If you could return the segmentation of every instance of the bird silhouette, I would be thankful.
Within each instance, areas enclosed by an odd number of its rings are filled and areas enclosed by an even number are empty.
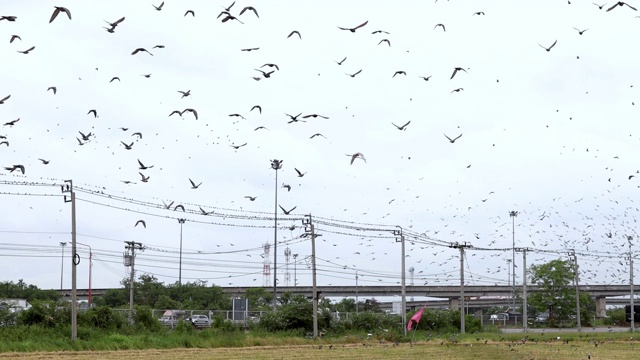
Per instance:
[[[253,11],[256,16],[256,17],[260,18],[259,17],[257,10],[253,7],[251,6],[247,6],[243,8],[239,14],[239,16],[243,15],[246,11]]]
[[[588,30],[589,29],[581,30],[577,28],[574,27],[572,28],[578,31],[579,35],[584,35],[582,34]]]
[[[189,14],[191,14],[193,18],[194,16],[195,18],[195,12],[192,10],[187,10],[183,16],[184,17],[185,17]]]
[[[154,167],[154,165],[150,166],[145,166],[138,158],[137,162],[138,161],[140,171],[141,170],[145,170],[150,169]]]
[[[253,111],[254,109],[258,109],[259,113],[262,114],[262,109],[260,105],[254,105],[251,109],[250,111]]]
[[[411,122],[412,121],[408,121],[408,122],[401,126],[399,126],[392,122],[392,126],[393,125],[399,130],[406,130],[406,128]]]
[[[280,209],[282,210],[285,215],[291,215],[289,214],[297,208],[297,206],[295,206],[289,210],[288,211],[283,208],[283,207],[279,205]]]
[[[299,177],[303,177],[306,173],[307,172],[302,173],[301,171],[296,168],[293,169],[297,172],[298,176]]]
[[[7,95],[7,96],[1,99],[0,100],[0,105],[2,104],[6,104],[5,103],[9,98],[10,100],[11,95]]]
[[[354,163],[355,159],[359,158],[363,160],[366,164],[366,160],[363,154],[359,152],[352,154],[347,154],[347,156],[351,157],[350,165],[352,165]]]
[[[20,170],[22,174],[25,174],[25,166],[23,165],[11,165],[13,166],[5,167],[3,168],[11,173],[17,170]]]
[[[135,55],[140,52],[145,52],[152,56],[153,56],[153,54],[149,52],[149,51],[144,48],[136,48],[131,54],[131,55]]]
[[[57,92],[57,88],[54,86],[50,87],[46,90],[49,91],[51,90],[52,92],[53,90],[54,96]]]
[[[12,43],[17,39],[21,40],[22,41],[21,37],[17,35],[12,35],[10,39],[10,43]]]
[[[455,67],[453,72],[450,78],[451,79],[455,78],[454,77],[458,72],[459,71],[465,71],[463,72],[468,73],[464,68],[460,67]]]
[[[341,65],[345,62],[343,61],[346,61],[347,57],[344,58],[344,59],[338,62],[339,61],[333,61],[335,62],[339,65]]]
[[[53,12],[51,17],[49,23],[52,23],[57,17],[60,12],[64,12],[68,17],[70,21],[72,18],[70,11],[67,8],[63,7],[54,6],[54,12]]]
[[[201,181],[200,183],[196,185],[194,181],[190,179],[189,178],[189,182],[191,183],[191,189],[198,189],[202,183]]]
[[[443,30],[444,31],[446,32],[446,29],[444,24],[438,23],[440,24],[436,24],[434,27],[435,30],[437,27],[441,27]]]
[[[301,40],[301,35],[299,31],[295,30],[294,30],[292,31],[291,31],[287,37],[288,38],[289,38],[293,35],[296,34],[298,35],[300,40]]]
[[[362,72],[362,69],[360,70],[355,73],[352,74],[344,73],[351,77],[354,78],[354,77]]]
[[[353,33],[355,33],[357,29],[361,28],[368,24],[368,21],[365,21],[365,22],[352,28],[337,27],[342,30],[347,30]]]
[[[250,201],[254,201],[258,198],[255,196],[244,196],[244,198],[246,198],[250,200]]]
[[[146,227],[146,222],[143,220],[139,220],[135,223],[134,227],[137,227],[140,223],[145,229]]]
[[[390,48],[390,44],[391,45],[389,40],[387,39],[383,39],[377,44],[379,45],[384,42],[386,42]]]
[[[23,54],[28,54],[35,49],[35,46],[30,47],[29,49],[22,51],[16,51]]]
[[[154,10],[161,11],[164,5],[164,0],[159,6],[153,5],[152,3],[152,6],[156,9]]]
[[[553,44],[549,47],[548,48],[543,46],[544,45],[539,44],[539,46],[546,50],[548,52],[550,52],[553,47],[557,44],[557,40],[555,40]]]
[[[619,1],[605,11],[610,11],[619,6],[622,7],[626,5],[626,6],[635,11],[637,11],[637,9],[624,2]]]
[[[445,134],[444,135],[449,141],[449,142],[453,144],[457,140],[463,135],[461,134],[455,138],[453,139],[452,139]]]

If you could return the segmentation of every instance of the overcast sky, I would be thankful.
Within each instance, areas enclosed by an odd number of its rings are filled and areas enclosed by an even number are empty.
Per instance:
[[[71,287],[70,246],[62,249],[59,242],[71,242],[71,205],[63,201],[59,186],[65,179],[73,179],[77,197],[77,241],[93,248],[93,287],[117,287],[128,271],[123,264],[124,241],[138,241],[147,248],[136,257],[137,274],[151,274],[169,285],[179,280],[180,218],[184,218],[182,282],[202,280],[225,287],[273,285],[274,193],[278,187],[278,205],[293,212],[287,216],[278,208],[278,285],[310,285],[310,238],[303,238],[302,216],[312,213],[317,232],[318,285],[355,284],[357,270],[359,285],[395,285],[401,283],[401,252],[392,232],[399,225],[406,235],[407,284],[459,284],[459,252],[445,244],[458,242],[496,251],[468,249],[465,267],[466,284],[507,284],[508,276],[512,242],[511,210],[520,212],[515,220],[515,247],[529,247],[528,265],[566,257],[569,248],[577,250],[583,284],[628,284],[628,235],[637,246],[640,131],[640,52],[635,35],[640,28],[639,13],[625,6],[607,12],[588,2],[422,1],[302,1],[236,2],[229,12],[241,22],[220,14],[231,1],[166,1],[160,12],[149,2],[112,1],[108,2],[62,1],[54,4],[70,9],[72,21],[62,12],[49,24],[54,3],[39,1],[3,2],[0,16],[18,16],[15,22],[0,20],[0,99],[12,95],[0,105],[0,123],[19,122],[1,127],[0,166],[24,165],[26,173],[3,171],[0,175],[0,247],[2,280],[20,280],[46,289],[59,288],[64,250],[64,288]],[[88,247],[79,244],[78,288],[88,287]],[[277,183],[270,159],[284,160]],[[522,282],[522,254],[516,254],[517,282]],[[170,112],[196,109],[198,120],[191,112],[169,116]],[[89,141],[79,146],[80,132],[91,135]],[[270,260],[271,277],[264,277],[265,260]],[[112,34],[104,28],[123,17]],[[272,244],[268,258],[264,259],[264,243]],[[339,30],[367,22],[354,32]],[[284,259],[287,246],[297,258]],[[239,12],[253,4],[260,18],[251,11]],[[272,72],[268,79],[255,69]],[[286,116],[302,114],[295,123]],[[367,158],[350,160],[356,152]],[[138,161],[151,168],[140,171]]]

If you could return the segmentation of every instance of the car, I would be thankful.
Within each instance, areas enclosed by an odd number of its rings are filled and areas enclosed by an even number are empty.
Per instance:
[[[195,327],[211,327],[211,323],[207,315],[195,315],[189,318],[188,317],[188,321],[192,323]]]
[[[535,318],[535,322],[539,324],[542,323],[544,323],[548,321],[549,315],[547,312],[545,312],[538,314],[539,315]]]

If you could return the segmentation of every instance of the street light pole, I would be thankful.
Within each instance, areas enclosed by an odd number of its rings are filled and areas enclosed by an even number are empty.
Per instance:
[[[60,288],[62,291],[63,287],[63,279],[64,261],[64,249],[67,244],[66,242],[60,242],[61,250],[62,250],[61,255],[62,260],[61,269],[61,277]]]
[[[179,286],[181,286],[181,282],[182,264],[182,252],[183,236],[182,238],[183,232],[183,224],[187,221],[183,218],[179,218],[178,221],[180,225],[180,242],[179,261]]]
[[[512,219],[512,265],[513,269],[511,274],[513,278],[512,281],[513,296],[512,305],[513,311],[515,311],[516,285],[516,276],[515,253],[515,218],[518,214],[518,211],[509,211],[509,215]]]
[[[277,304],[277,233],[278,223],[277,219],[278,201],[278,170],[282,168],[282,160],[273,159],[271,162],[271,166],[275,171],[275,190],[274,213],[274,265],[273,300],[273,309],[276,310]]]

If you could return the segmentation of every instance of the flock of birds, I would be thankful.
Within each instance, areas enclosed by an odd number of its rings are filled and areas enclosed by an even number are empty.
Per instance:
[[[638,210],[632,198],[623,195],[626,203],[621,213],[611,213],[619,211],[618,207],[603,208],[598,205],[592,211],[601,213],[596,218],[593,213],[585,214],[571,214],[570,219],[562,214],[571,204],[565,201],[561,203],[562,195],[551,200],[555,205],[533,209],[520,209],[517,226],[517,232],[527,234],[527,240],[533,247],[576,248],[588,252],[604,246],[621,253],[626,249],[625,239],[635,225]],[[155,149],[144,154],[158,154],[154,162],[134,155],[136,178],[117,179],[126,186],[153,183],[164,166],[156,164],[163,159],[159,152],[166,147],[158,141],[149,140],[154,127],[144,126],[132,119],[128,125],[120,127],[112,124],[91,125],[91,130],[80,129],[73,132],[73,137],[68,132],[62,136],[65,146],[70,147],[94,146],[93,150],[102,152],[95,157],[103,156],[109,152],[114,155],[118,152],[136,154],[140,146]],[[476,244],[499,248],[507,248],[511,246],[509,229],[512,224],[506,210],[504,215],[491,217],[488,225],[482,225],[489,230],[473,232],[473,238],[469,238],[469,233],[453,230],[448,225],[455,221],[469,222],[469,212],[487,201],[495,191],[491,190],[476,204],[464,205],[452,203],[440,212],[432,209],[429,216],[442,221],[435,225],[429,225],[430,230],[415,230],[426,239],[440,239],[453,241],[476,240]],[[39,169],[31,170],[37,166],[53,166],[66,160],[59,158],[53,158],[54,153],[48,153],[44,147],[43,154],[33,160],[24,157],[19,153],[10,153],[15,141],[24,141],[25,137],[21,134],[23,123],[30,121],[19,116],[14,119],[7,119],[2,122],[6,134],[0,134],[0,153],[3,168],[10,174],[19,174],[28,179],[35,173],[42,178],[48,177]],[[180,3],[170,3],[165,9],[165,2],[147,5],[149,12],[176,12],[185,19],[199,18],[205,16],[228,26],[233,23],[239,26],[244,26],[251,22],[264,21],[265,17],[260,17],[259,9],[253,6],[236,4],[234,0],[229,6],[222,6],[216,14],[204,14],[198,9],[177,9]],[[415,273],[418,280],[425,283],[451,282],[455,277],[455,273],[433,271],[425,269],[445,268],[456,263],[457,251],[449,257],[442,256],[446,250],[429,251],[431,246],[411,241],[407,257],[413,261],[413,266],[422,268]],[[206,110],[199,110],[206,107],[205,102],[194,106],[194,98],[203,95],[187,86],[181,89],[166,90],[182,104],[192,101],[187,105],[169,108],[160,105],[162,117],[171,121],[211,121],[212,117]],[[356,268],[356,264],[344,265],[361,256],[363,265],[390,255],[390,251],[376,250],[366,251],[366,247],[374,247],[377,240],[364,234],[359,240],[355,250],[350,254],[343,252],[333,252],[340,243],[336,240],[322,239],[327,245],[330,255],[326,256],[327,264],[349,268]],[[19,47],[24,38],[17,32],[20,28],[12,28],[14,22],[18,26],[22,18],[30,16],[27,12],[23,15],[0,14],[0,36],[7,36],[8,46],[16,46],[15,52],[29,57],[40,56],[40,48],[38,44]],[[375,40],[380,48],[392,48],[397,42],[389,37],[394,32],[371,27],[375,23],[382,23],[379,19],[375,21],[371,20],[355,21],[355,26],[336,25],[337,31],[354,34],[368,31],[372,35],[385,37]],[[316,122],[334,120],[338,117],[344,117],[352,112],[346,106],[345,112],[339,114],[327,113],[280,111],[282,122],[288,124],[311,123],[315,126],[323,126]],[[601,281],[597,269],[604,263],[619,263],[623,265],[609,271],[609,282],[623,282],[625,278],[625,268],[623,262],[618,259],[614,260],[604,257],[593,261],[596,266],[581,268],[584,281]],[[452,83],[476,76],[479,72],[460,64],[451,64],[445,75],[420,74],[416,77],[432,85],[437,77]],[[254,67],[248,81],[263,82],[273,81],[288,69],[280,63],[266,62],[262,65]],[[164,52],[172,50],[165,44],[158,43],[152,47],[146,46],[134,47],[126,55],[144,61],[168,56]],[[78,15],[69,7],[54,6],[48,22],[50,26],[73,27]],[[296,187],[293,181],[300,181],[297,188],[304,188],[303,178],[308,179],[314,175],[313,170],[296,164],[285,182],[277,185],[280,189],[286,190],[286,194],[291,193]],[[216,211],[206,210],[201,206],[173,201],[162,201],[162,205],[158,204],[160,210],[169,210],[208,216],[216,216]],[[123,14],[114,21],[103,20],[105,24],[96,24],[96,28],[102,27],[106,32],[105,36],[116,34],[134,35],[127,32],[127,27],[132,20],[129,15]],[[245,148],[251,148],[253,144],[247,141],[233,142],[229,134],[219,134],[218,138],[207,143],[219,145],[223,140],[233,152],[221,155],[225,157],[234,156]],[[5,118],[14,111],[6,111],[18,97],[27,97],[26,93],[13,93],[3,84],[0,91],[7,91],[6,95],[0,93],[0,117]],[[354,168],[358,165],[371,167],[371,156],[368,164],[364,149],[356,149],[346,154],[344,164]],[[492,259],[492,265],[487,267],[486,276],[489,282],[498,282],[505,277],[497,273],[505,273],[510,269],[508,264]],[[403,121],[390,120],[387,125],[390,131],[411,132],[416,126],[417,119]],[[625,2],[616,2],[611,5],[595,4],[599,10],[606,12],[638,11],[635,7]],[[187,175],[181,188],[201,191],[209,185],[206,181],[194,176]],[[438,135],[443,142],[459,145],[473,135],[464,135],[461,130],[455,133],[449,132]],[[228,118],[232,120],[236,132],[250,120],[247,114],[233,110],[229,111]],[[66,90],[65,86],[54,84],[47,84],[31,91],[41,91],[55,97],[63,95]],[[302,29],[293,29],[281,35],[287,41],[308,41]],[[281,211],[282,221],[287,221],[288,217],[301,217],[293,211],[298,210],[298,205],[288,206],[278,203],[277,208]],[[104,83],[109,86],[124,85],[131,80],[122,75],[110,76],[104,79]],[[252,104],[247,113],[258,116],[273,110],[268,104]],[[338,69],[347,65],[351,55],[325,59]],[[99,135],[110,132],[105,138],[127,134],[127,139],[114,143],[105,144],[99,140]],[[340,71],[340,76],[355,79],[366,75],[366,69],[357,67],[354,72]],[[149,219],[135,218],[130,226],[147,229],[152,227]],[[266,45],[249,47],[238,47],[239,54],[260,53]],[[245,192],[241,197],[250,204],[258,204],[263,196]],[[395,81],[400,77],[415,76],[402,68],[386,75]],[[464,87],[454,85],[442,92],[454,98],[464,91]],[[402,195],[397,193],[396,197],[384,201],[391,207],[393,202],[405,204],[411,200],[408,196],[401,200]],[[433,28],[434,32],[446,34],[451,33],[451,28],[442,23],[437,23]],[[333,137],[322,132],[313,132],[309,139],[329,141]],[[94,120],[101,120],[102,110],[91,108],[85,114]],[[504,257],[504,252],[486,256],[479,252],[468,256],[478,256],[482,264],[494,256]],[[547,45],[537,44],[547,52],[556,51],[556,46],[560,46],[557,39]],[[475,11],[465,15],[479,18],[484,17],[489,18],[492,14],[488,11]],[[252,133],[271,131],[267,126],[261,125],[257,126],[251,125],[252,130],[241,130]],[[295,231],[301,230],[301,226],[281,224],[282,228],[291,230],[291,236],[296,237]],[[594,196],[596,200],[607,202],[610,192]],[[589,28],[584,29],[573,27],[580,36],[587,36]],[[200,144],[197,139],[211,134],[198,133],[195,138],[188,140]],[[400,180],[397,185],[386,184],[386,191],[393,187],[400,188],[404,186]],[[156,77],[152,72],[139,75],[147,80]],[[109,177],[109,187],[115,187],[118,182]],[[404,226],[414,232],[414,221],[410,219],[410,224]],[[390,212],[376,220],[382,222],[392,213]],[[406,184],[406,190],[420,193],[420,189],[412,189]],[[637,171],[628,175],[628,180],[633,180]],[[265,193],[270,194],[271,186],[267,183]],[[50,131],[52,124],[46,124],[46,133]],[[358,137],[360,133],[350,133],[349,137]],[[145,130],[130,131],[134,126]],[[574,205],[580,203],[582,199],[570,202]],[[225,31],[233,32],[234,28],[225,28]],[[166,199],[169,195],[164,193],[160,198]],[[217,191],[225,192],[227,190],[219,187]],[[369,210],[359,215],[366,217]],[[382,278],[377,278],[378,282],[387,281]],[[95,72],[103,72],[95,66]],[[369,194],[374,198],[381,194]],[[468,170],[473,165],[469,164],[465,166]],[[307,204],[305,212],[311,210]],[[194,170],[186,167],[185,172]],[[399,213],[403,208],[393,210]],[[583,240],[576,240],[576,234]],[[433,272],[440,275],[426,275]],[[199,132],[205,128],[201,128],[193,132]],[[180,168],[174,172],[184,172]],[[596,228],[603,233],[595,233]],[[116,143],[119,149],[112,148]],[[24,42],[32,40],[25,37]],[[302,202],[302,197],[295,200]],[[135,168],[127,166],[130,171]],[[240,209],[248,207],[243,204]],[[323,106],[319,98],[319,106]],[[201,204],[205,200],[198,200]],[[80,151],[74,148],[73,152]],[[244,166],[241,162],[238,167]]]

